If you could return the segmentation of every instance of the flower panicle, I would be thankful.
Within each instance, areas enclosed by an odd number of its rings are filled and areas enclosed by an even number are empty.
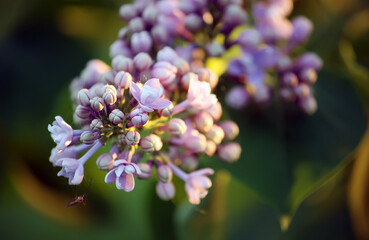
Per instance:
[[[158,183],[156,189],[158,195],[161,199],[168,200],[175,197],[175,188],[172,181],[174,175],[186,182],[186,191],[191,203],[198,204],[206,194],[211,185],[210,179],[183,177],[184,175],[193,176],[192,172],[197,168],[200,156],[213,156],[223,147],[237,136],[239,127],[233,122],[219,122],[221,111],[220,105],[207,78],[202,77],[191,67],[187,61],[180,58],[174,49],[166,47],[158,52],[155,62],[148,54],[139,53],[131,57],[118,56],[113,58],[111,67],[105,68],[105,72],[101,72],[96,76],[97,71],[88,65],[83,72],[86,76],[94,77],[94,84],[88,86],[74,83],[82,79],[77,77],[72,84],[73,92],[77,93],[74,99],[74,124],[79,125],[81,129],[75,130],[58,115],[54,124],[49,125],[49,130],[57,145],[53,150],[50,160],[54,165],[62,168],[58,175],[68,178],[71,185],[77,185],[82,182],[84,174],[84,164],[108,141],[112,147],[109,152],[104,153],[97,157],[96,164],[99,169],[106,172],[105,183],[114,183],[117,189],[129,192],[135,189],[135,178],[142,179],[150,179],[152,175],[152,168],[156,168]],[[179,58],[182,65],[187,65],[186,71],[178,69],[174,64]],[[182,85],[180,79],[187,74],[189,86]],[[205,186],[198,186],[197,181],[206,181]],[[211,71],[203,67],[205,71]],[[229,158],[227,154],[223,155]]]

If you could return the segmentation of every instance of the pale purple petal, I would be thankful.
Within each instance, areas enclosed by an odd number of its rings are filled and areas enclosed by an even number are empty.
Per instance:
[[[134,98],[138,101],[140,101],[141,95],[141,89],[133,82],[131,82],[130,87],[130,91]]]
[[[116,180],[116,186],[118,189],[122,189],[127,192],[129,192],[133,190],[135,185],[134,179],[133,175],[129,174],[123,174],[118,178]]]
[[[212,182],[211,181],[208,177],[202,176],[196,176],[198,177],[193,177],[189,179],[189,181],[192,187],[196,189],[206,189],[211,187],[212,186]]]
[[[116,160],[113,165],[115,167],[116,167],[122,164],[125,164],[130,163],[128,161],[123,159],[118,159],[120,160]]]
[[[125,165],[121,165],[115,169],[116,178],[120,178],[118,177],[122,176],[123,173],[125,168]]]
[[[157,98],[159,99],[156,99],[153,103],[149,105],[151,108],[160,110],[165,108],[169,106],[172,102],[166,99],[161,98]]]
[[[139,167],[134,163],[130,163],[130,165],[134,167],[135,171],[135,173],[133,174],[140,175],[141,173],[141,171]]]
[[[115,169],[113,169],[107,173],[105,177],[105,182],[108,183],[113,183],[117,180],[116,179]]]
[[[82,164],[80,164],[76,170],[74,174],[74,177],[73,178],[69,178],[69,184],[72,185],[78,185],[82,182],[84,175],[84,168]]]
[[[205,169],[201,169],[196,171],[190,174],[193,176],[200,175],[205,175],[205,176],[214,174],[214,170],[210,168],[203,168]]]
[[[151,87],[152,88],[156,89],[159,93],[159,97],[161,97],[163,93],[163,88],[161,84],[159,79],[155,78],[153,78],[149,80],[144,84]]]
[[[150,104],[160,97],[159,95],[159,91],[157,89],[153,88],[146,84],[145,84],[142,89],[141,94],[140,102],[145,105],[149,105]]]
[[[200,197],[196,190],[195,190],[187,184],[186,185],[185,187],[189,202],[192,204],[197,205],[200,203]]]
[[[144,105],[140,103],[141,108],[145,111],[148,112],[153,112],[154,110],[154,109]]]

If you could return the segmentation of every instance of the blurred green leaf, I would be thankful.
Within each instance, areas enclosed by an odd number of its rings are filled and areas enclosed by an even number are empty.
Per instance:
[[[358,90],[362,96],[363,100],[367,106],[368,108],[369,104],[369,70],[363,66],[358,63],[356,58],[356,54],[353,48],[352,43],[347,40],[343,39],[342,39],[339,44],[339,51],[342,59],[347,69],[350,76],[351,81],[356,85]]]
[[[280,217],[286,214],[292,216],[302,201],[324,181],[342,166],[339,164],[344,164],[344,160],[355,148],[360,139],[365,128],[365,120],[362,107],[355,92],[346,79],[323,71],[314,89],[319,107],[317,112],[312,117],[299,114],[285,106],[275,104],[266,111],[257,112],[249,109],[241,114],[237,112],[230,112],[230,116],[240,125],[240,140],[243,150],[241,158],[237,163],[222,167],[228,168],[234,176],[240,179],[249,187],[277,209]]]
[[[285,240],[337,239],[344,240],[354,239],[349,227],[349,217],[347,212],[347,208],[345,194],[345,184],[347,173],[349,168],[344,168],[343,171],[339,171],[316,191],[306,199],[296,213],[294,220],[289,228],[286,232],[281,232],[278,220],[278,213],[275,208],[267,204],[258,197],[238,179],[230,177],[230,173],[223,171],[218,171],[213,181],[214,185],[210,191],[209,196],[198,206],[191,205],[187,202],[183,203],[176,211],[176,227],[178,239],[240,239],[257,240],[262,239]]]

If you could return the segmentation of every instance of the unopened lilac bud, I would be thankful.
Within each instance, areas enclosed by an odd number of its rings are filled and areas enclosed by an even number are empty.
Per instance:
[[[90,104],[90,98],[89,91],[86,89],[81,89],[78,93],[77,97],[78,99],[79,104],[83,106],[89,106]]]
[[[157,53],[157,59],[158,63],[159,61],[173,63],[176,59],[180,58],[179,57],[177,53],[177,52],[170,47],[167,46],[163,48]]]
[[[142,71],[148,70],[153,62],[151,56],[146,53],[143,52],[138,54],[134,57],[133,62],[134,66],[137,70]]]
[[[197,157],[193,155],[185,155],[181,157],[181,166],[184,170],[188,171],[192,171],[198,167],[199,163],[199,161]]]
[[[185,26],[189,31],[194,32],[195,32],[201,29],[202,27],[203,21],[201,17],[196,14],[188,14],[185,20]]]
[[[150,25],[151,26],[155,24],[158,16],[158,11],[155,6],[149,6],[145,8],[142,14],[142,17],[146,24]]]
[[[305,53],[296,60],[295,65],[296,67],[300,69],[311,68],[315,70],[320,70],[323,64],[322,61],[318,55],[314,53]]]
[[[104,93],[110,92],[116,94],[117,94],[117,90],[116,89],[113,85],[107,85],[109,84],[105,85],[103,89]]]
[[[187,126],[183,120],[182,119],[174,118],[170,120],[168,124],[168,131],[171,136],[180,136],[186,132],[187,130]]]
[[[192,72],[190,72],[186,73],[180,80],[180,83],[183,89],[186,90],[189,88],[189,84],[191,79],[195,78],[198,79],[198,78],[197,74],[196,74]]]
[[[135,131],[128,131],[126,134],[125,141],[126,145],[137,145],[139,143],[140,139],[140,133]]]
[[[124,119],[124,114],[121,110],[117,109],[114,109],[109,115],[109,121],[115,125],[121,124]]]
[[[164,183],[159,181],[156,186],[156,192],[159,198],[163,200],[167,201],[174,198],[175,194],[175,188],[172,182],[170,182]]]
[[[114,70],[120,72],[118,71],[132,72],[133,68],[133,62],[130,58],[122,56],[123,55],[119,55],[115,57],[114,57],[112,61],[112,66]]]
[[[79,105],[76,107],[75,114],[82,119],[85,119],[90,117],[91,116],[91,112],[89,107]]]
[[[93,119],[90,125],[90,128],[94,131],[100,131],[103,127],[104,126],[103,123],[100,119]]]
[[[220,103],[221,102],[218,102],[216,103],[209,108],[204,110],[207,112],[213,117],[214,121],[218,121],[221,117],[223,112],[222,111],[222,107]]]
[[[194,122],[196,126],[196,128],[200,130],[202,132],[208,132],[212,127],[214,123],[212,116],[208,113],[203,111],[198,113],[197,113],[194,118]]]
[[[179,75],[183,75],[189,72],[190,68],[189,64],[188,63],[185,59],[181,58],[176,58],[178,59],[174,60],[173,65],[178,69],[178,73]]]
[[[137,12],[135,7],[131,4],[125,4],[123,5],[122,5],[119,11],[119,14],[122,19],[127,22],[128,22],[132,19],[137,16],[138,13]]]
[[[109,71],[105,72],[105,73],[101,75],[100,79],[100,83],[101,82],[105,84],[114,84],[114,81],[115,75],[114,71]]]
[[[238,136],[239,132],[239,128],[237,124],[234,121],[228,120],[219,124],[219,126],[223,129],[224,133],[224,138],[227,140],[232,140],[236,138]]]
[[[152,46],[152,40],[148,32],[146,31],[142,31],[138,33],[134,33],[131,38],[131,47],[133,51],[133,52],[137,53],[142,52],[149,52]]]
[[[93,109],[98,112],[103,110],[104,108],[104,102],[103,98],[99,97],[95,97],[90,100],[90,104]]]
[[[218,82],[218,76],[213,72],[210,69],[206,68],[201,68],[197,70],[194,72],[198,75],[199,81],[201,81],[208,82],[210,86],[211,89],[213,89],[217,86]]]
[[[151,77],[159,79],[161,84],[165,87],[168,86],[175,81],[177,72],[177,68],[170,63],[169,62],[161,61],[159,62],[157,62],[153,67],[151,71]]]
[[[298,84],[298,77],[296,76],[297,75],[291,72],[289,72],[284,74],[283,73],[282,80],[282,84],[285,86],[292,87],[296,87]]]
[[[300,108],[306,113],[306,114],[311,115],[316,112],[317,108],[317,103],[314,97],[312,96],[310,96],[300,100],[299,103]]]
[[[117,156],[116,154],[111,155],[113,154],[104,153],[99,156],[96,161],[97,166],[100,170],[107,171],[111,170],[113,167],[114,162]]]
[[[107,92],[104,93],[102,98],[103,98],[105,103],[108,105],[113,105],[117,100],[117,95],[113,92],[109,92],[111,91]]]
[[[173,173],[172,172],[171,168],[167,165],[162,165],[157,168],[157,174],[159,181],[163,182],[164,183],[171,182]]]
[[[123,40],[127,37],[129,36],[130,32],[129,26],[128,28],[127,26],[122,28],[121,28],[118,33],[118,38]]]
[[[121,145],[122,146],[126,145],[125,139],[126,135],[122,133],[122,134],[117,135],[117,144]]]
[[[148,114],[146,113],[142,113],[137,115],[136,115],[133,117],[132,117],[131,121],[133,125],[137,127],[141,127],[145,125],[148,122],[149,118]]]
[[[297,97],[300,98],[305,98],[309,96],[311,92],[310,88],[307,84],[303,83],[300,83],[294,90]]]
[[[247,18],[247,14],[246,13],[239,5],[235,4],[231,4],[226,7],[223,17],[223,23],[228,27],[232,27],[240,25],[246,22]]]
[[[311,33],[313,28],[313,25],[311,21],[305,17],[301,16],[297,16],[299,17],[295,17],[292,21],[293,26],[293,30],[291,38],[291,41],[298,43],[301,43],[307,40],[307,39]]]
[[[145,24],[141,17],[137,17],[129,21],[129,27],[132,33],[134,33],[142,31],[145,29]]]
[[[187,14],[191,13],[196,11],[197,6],[191,1],[179,1],[179,5],[178,6],[181,11]]]
[[[140,179],[150,179],[152,175],[152,166],[150,164],[144,163],[141,163],[137,164],[141,171],[141,175],[140,173],[138,177]]]
[[[91,131],[85,131],[81,134],[80,139],[80,141],[86,144],[90,144],[94,143],[94,142],[96,139],[94,133]]]
[[[160,137],[156,135],[152,134],[151,134],[141,139],[140,145],[143,151],[146,152],[151,152],[158,151],[162,148],[163,144],[163,143]]]
[[[83,119],[79,117],[74,113],[73,116],[73,121],[76,125],[84,127],[82,126],[88,126],[91,120],[92,119],[88,118]]]
[[[317,75],[316,71],[312,68],[306,68],[301,71],[299,75],[302,82],[309,84],[314,84],[317,80]]]
[[[207,143],[206,137],[202,134],[201,134],[194,130],[193,132],[195,132],[187,136],[184,142],[184,144],[185,148],[194,153],[200,153],[205,151]]]
[[[268,68],[273,67],[275,66],[278,60],[279,55],[279,51],[274,47],[267,45],[263,45],[259,50],[256,55],[255,58],[256,64],[264,68]]]
[[[206,148],[204,152],[208,157],[210,157],[214,155],[216,151],[217,147],[215,143],[211,140],[207,140],[207,143]]]
[[[136,116],[140,114],[145,113],[145,111],[141,108],[137,108],[139,107],[135,108],[130,112],[129,117],[131,119]]]
[[[132,57],[132,53],[129,45],[126,41],[122,40],[116,40],[110,47],[110,57],[113,58],[119,55],[126,57]]]
[[[169,37],[169,34],[165,27],[161,25],[155,25],[151,30],[151,34],[155,43],[159,44],[163,44],[167,42]]]
[[[206,137],[211,140],[216,144],[220,144],[223,139],[225,135],[223,130],[220,126],[216,125],[213,125],[210,130],[206,133]]]
[[[163,109],[159,111],[160,116],[166,117],[170,117],[173,111],[174,106],[172,105],[174,104],[170,104],[168,107]]]
[[[131,74],[127,72],[123,71],[121,71],[117,73],[114,80],[115,85],[120,88],[127,89],[128,89],[133,78]]]
[[[90,60],[85,68],[81,73],[81,75],[80,79],[88,85],[91,85],[97,82],[99,76],[105,72],[110,70],[110,67],[105,63],[99,60],[95,59],[94,60]]]
[[[250,97],[249,93],[246,90],[244,86],[235,86],[227,93],[226,97],[226,101],[227,105],[235,109],[239,110],[243,108],[248,104]]]
[[[207,44],[205,48],[209,56],[214,57],[219,57],[223,54],[225,50],[223,46],[217,42],[213,41],[208,44]]]
[[[261,37],[259,31],[258,31],[255,29],[246,29],[248,30],[244,30],[240,35],[237,41],[237,42],[242,48],[251,49],[257,48],[260,45],[261,41]]]
[[[219,146],[218,151],[218,155],[222,161],[229,163],[235,162],[240,158],[241,152],[241,147],[238,143],[232,142],[230,143],[228,143],[222,146]]]
[[[91,103],[91,99],[97,96],[98,97],[102,97],[102,96],[104,92],[103,93],[104,84],[100,83],[97,83],[93,85],[89,90],[90,99],[90,103]]]

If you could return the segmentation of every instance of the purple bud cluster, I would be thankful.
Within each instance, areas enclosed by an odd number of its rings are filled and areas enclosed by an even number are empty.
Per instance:
[[[218,83],[218,77],[207,68],[193,70],[186,60],[180,57],[176,51],[169,47],[163,47],[153,58],[147,53],[141,52],[130,57],[119,55],[113,57],[111,67],[97,60],[88,64],[80,77],[73,80],[71,87],[75,109],[74,116],[74,123],[80,126],[81,130],[75,130],[58,115],[54,124],[49,125],[49,131],[57,145],[52,151],[50,161],[63,169],[57,175],[68,177],[70,184],[75,185],[82,183],[84,175],[84,164],[99,148],[108,143],[112,146],[109,152],[99,155],[96,162],[98,169],[108,172],[105,178],[105,183],[114,183],[119,190],[132,191],[135,185],[135,177],[142,179],[151,179],[154,167],[158,182],[156,189],[158,195],[161,199],[168,200],[175,197],[175,188],[172,182],[173,176],[177,176],[184,181],[189,201],[194,204],[199,204],[201,199],[205,197],[212,183],[208,177],[214,171],[208,168],[197,170],[200,157],[218,155],[220,159],[226,162],[237,161],[241,153],[240,144],[231,141],[236,138],[239,132],[238,126],[232,121],[220,121],[223,109],[212,91]]]
[[[284,102],[294,103],[304,112],[308,114],[313,114],[317,108],[317,103],[314,97],[313,86],[317,79],[317,72],[322,66],[322,61],[315,53],[307,53],[297,56],[293,51],[306,42],[312,32],[313,26],[312,22],[308,19],[302,16],[297,16],[290,21],[287,17],[291,13],[294,3],[290,0],[267,0],[269,1],[255,3],[252,8],[252,14],[255,24],[242,31],[234,43],[238,45],[242,51],[241,56],[232,60],[229,64],[226,75],[242,84],[232,88],[226,97],[226,101],[228,105],[236,109],[242,109],[251,102],[261,105],[266,105],[270,103],[272,96],[276,94]]]
[[[277,95],[283,102],[296,104],[302,111],[308,114],[313,114],[317,108],[317,103],[314,97],[313,85],[317,79],[317,72],[322,66],[322,61],[315,53],[307,53],[297,56],[295,50],[306,42],[314,27],[310,20],[302,16],[294,17],[291,21],[288,17],[293,9],[293,0],[276,0],[256,1],[250,7],[250,12],[244,9],[240,0],[161,0],[157,1],[147,0],[136,0],[133,4],[121,6],[120,16],[129,24],[120,31],[119,38],[111,47],[111,57],[120,54],[130,56],[138,52],[154,52],[164,46],[176,47],[177,51],[182,58],[175,63],[171,61],[181,73],[189,68],[181,59],[186,59],[191,69],[202,78],[204,65],[208,57],[222,57],[224,53],[234,46],[241,48],[239,56],[230,60],[226,74],[220,79],[233,80],[241,84],[232,88],[225,98],[228,105],[236,109],[241,109],[252,103],[262,106],[266,106],[271,102],[273,95]],[[169,83],[175,73],[165,64],[157,63],[157,74],[163,74],[164,69],[169,70],[166,75]],[[232,36],[236,29],[244,29],[236,38]],[[178,38],[182,44],[178,45]]]

